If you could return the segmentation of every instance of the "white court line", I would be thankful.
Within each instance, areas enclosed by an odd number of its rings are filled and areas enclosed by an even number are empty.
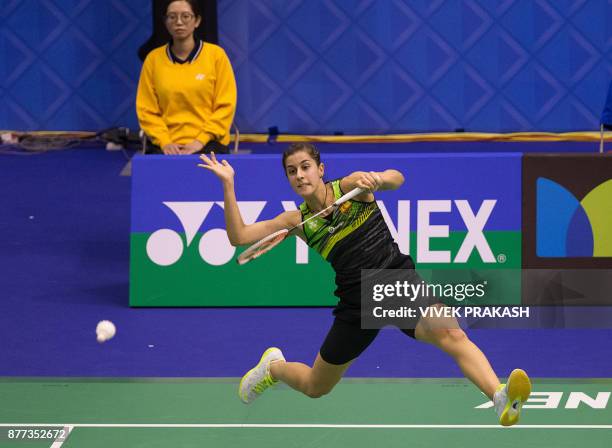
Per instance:
[[[499,425],[487,425],[467,424],[463,425],[441,424],[323,424],[207,424],[114,424],[72,423],[68,424],[32,423],[0,423],[0,427],[67,427],[71,429],[76,428],[244,428],[299,429],[303,428],[358,429],[510,429]],[[612,425],[557,425],[535,424],[533,425],[518,425],[511,427],[515,429],[612,429]]]
[[[66,425],[62,428],[65,432],[64,434],[64,438],[61,440],[56,439],[50,447],[51,448],[61,448],[63,444],[67,439],[71,432],[74,426]]]

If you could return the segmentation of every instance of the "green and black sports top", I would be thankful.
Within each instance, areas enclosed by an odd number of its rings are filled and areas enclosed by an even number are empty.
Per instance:
[[[308,245],[314,249],[326,260],[330,262],[336,274],[337,289],[335,294],[342,299],[343,293],[359,286],[362,269],[377,269],[394,268],[398,262],[398,258],[411,258],[400,253],[376,202],[362,202],[355,200],[349,200],[336,209],[332,214],[325,217],[316,217],[303,226],[303,231]],[[343,196],[339,179],[331,182],[335,201]],[[307,219],[314,214],[305,202],[299,205],[303,220]]]

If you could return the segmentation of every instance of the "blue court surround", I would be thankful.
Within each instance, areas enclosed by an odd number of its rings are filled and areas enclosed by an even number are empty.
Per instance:
[[[0,288],[3,306],[0,316],[0,376],[174,376],[178,377],[241,376],[267,346],[276,345],[282,348],[289,359],[311,363],[332,321],[331,309],[132,309],[128,308],[129,227],[130,178],[118,176],[126,161],[120,152],[110,153],[100,149],[81,149],[26,156],[0,156],[0,201],[2,212],[0,223]],[[500,377],[519,365],[536,377],[611,377],[612,369],[609,347],[612,330],[473,330],[469,334],[488,356]],[[462,374],[450,359],[433,348],[409,339],[397,331],[386,329],[349,371],[348,376],[409,377],[454,377]],[[96,344],[94,330],[100,319],[110,319],[118,325],[117,337],[104,345]]]

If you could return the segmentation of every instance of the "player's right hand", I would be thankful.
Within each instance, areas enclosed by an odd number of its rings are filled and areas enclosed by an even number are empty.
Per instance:
[[[203,163],[197,165],[213,172],[221,181],[226,182],[232,182],[235,174],[234,170],[231,166],[227,161],[228,160],[217,161],[215,154],[212,151],[209,158],[206,154],[199,155]]]

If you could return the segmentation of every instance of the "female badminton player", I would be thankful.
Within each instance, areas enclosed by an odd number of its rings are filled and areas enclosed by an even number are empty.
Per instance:
[[[360,285],[362,269],[403,269],[418,279],[411,256],[402,254],[395,243],[374,198],[373,192],[398,189],[404,182],[404,176],[393,168],[382,172],[354,172],[338,180],[327,182],[323,180],[324,166],[314,145],[306,143],[294,143],[283,155],[283,168],[291,187],[304,201],[296,211],[287,211],[270,220],[245,225],[240,214],[234,188],[234,170],[226,160],[218,161],[212,152],[210,158],[202,154],[200,166],[211,171],[219,178],[223,185],[225,218],[228,237],[233,245],[248,245],[282,229],[292,229],[290,233],[298,236],[330,262],[336,274],[338,304],[334,310],[335,319],[312,366],[297,362],[286,361],[280,349],[273,347],[264,352],[258,364],[246,373],[240,382],[239,395],[243,403],[251,403],[267,389],[280,381],[312,398],[317,398],[329,393],[339,381],[351,364],[375,339],[380,330],[360,328]],[[439,325],[435,318],[421,317],[411,329],[400,329],[408,336],[438,347],[453,358],[467,378],[492,400],[501,425],[510,426],[518,421],[522,405],[528,398],[531,391],[530,381],[524,370],[516,369],[512,371],[506,384],[501,384],[486,357],[458,325]],[[308,218],[330,206],[346,193],[360,187],[363,192],[328,214],[324,214],[301,225]],[[435,307],[444,307],[443,303],[426,303]]]

